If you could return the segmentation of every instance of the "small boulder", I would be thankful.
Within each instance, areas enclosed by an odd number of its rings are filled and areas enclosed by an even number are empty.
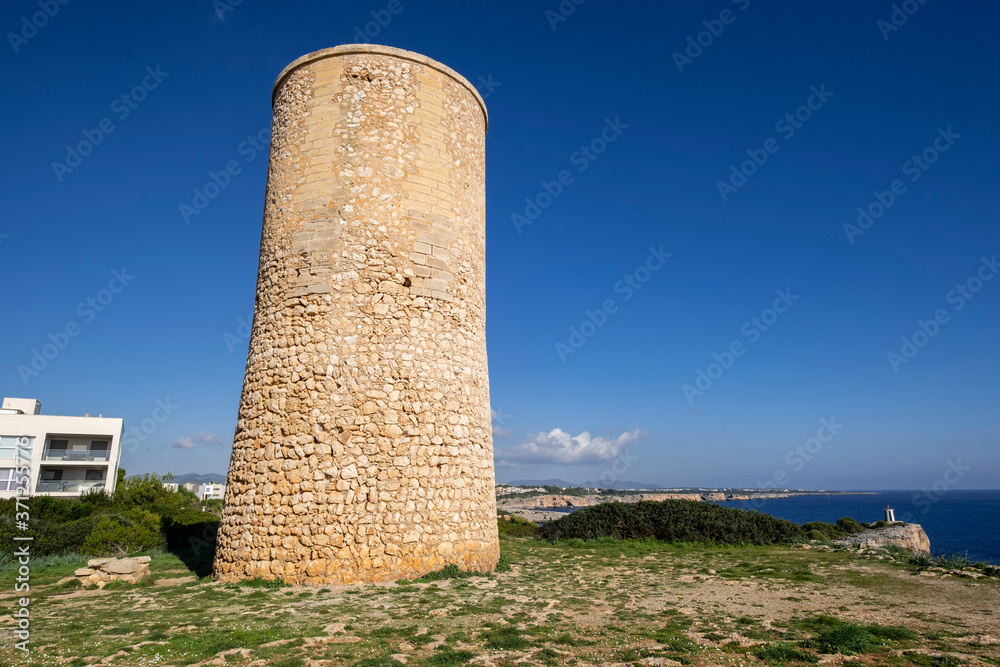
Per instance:
[[[135,573],[139,568],[139,562],[133,558],[126,558],[124,559],[115,559],[105,564],[102,569],[109,574],[114,574],[125,575]]]

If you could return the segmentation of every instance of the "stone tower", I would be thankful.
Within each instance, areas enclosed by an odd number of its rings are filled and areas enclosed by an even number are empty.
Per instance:
[[[306,584],[342,584],[410,578],[451,563],[468,570],[491,571],[499,558],[485,330],[485,200],[484,151],[487,116],[483,100],[469,82],[448,67],[421,55],[383,46],[347,45],[311,53],[291,63],[279,76],[273,90],[273,121],[254,320],[214,565],[215,577],[229,582],[259,576]]]

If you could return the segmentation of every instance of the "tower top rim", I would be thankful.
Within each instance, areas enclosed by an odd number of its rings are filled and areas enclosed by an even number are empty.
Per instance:
[[[277,77],[272,90],[272,107],[278,90],[292,71],[304,65],[327,58],[353,54],[373,54],[390,56],[418,63],[436,70],[450,77],[469,91],[475,98],[482,110],[487,128],[489,120],[488,113],[485,102],[478,90],[463,76],[451,68],[438,61],[418,53],[384,45],[370,44],[345,44],[312,52],[298,58],[285,67]]]

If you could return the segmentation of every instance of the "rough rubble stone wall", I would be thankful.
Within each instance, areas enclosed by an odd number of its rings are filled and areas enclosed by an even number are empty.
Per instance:
[[[307,584],[348,584],[415,576],[451,563],[470,570],[491,571],[499,558],[485,334],[485,109],[471,85],[446,67],[417,54],[361,44],[318,52],[297,60],[279,77],[274,96],[274,112],[255,313],[214,568],[216,577],[230,582],[260,576]]]

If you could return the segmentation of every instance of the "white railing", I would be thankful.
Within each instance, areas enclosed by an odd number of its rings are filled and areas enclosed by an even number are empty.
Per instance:
[[[47,449],[43,455],[43,460],[80,461],[108,461],[110,452],[107,450],[80,450],[76,451]]]
[[[103,489],[105,485],[105,481],[66,480],[64,481],[38,482],[36,486],[36,493],[60,492],[79,493],[83,493],[95,489]]]

